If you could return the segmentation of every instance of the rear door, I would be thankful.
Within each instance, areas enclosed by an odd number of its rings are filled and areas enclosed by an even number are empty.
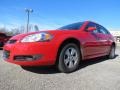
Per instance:
[[[110,41],[109,42],[110,38],[110,34],[103,26],[99,25],[98,24],[99,29],[99,33],[97,35],[99,38],[100,43],[101,45],[100,44],[101,53],[107,53],[108,52],[110,48],[110,43],[109,45]]]

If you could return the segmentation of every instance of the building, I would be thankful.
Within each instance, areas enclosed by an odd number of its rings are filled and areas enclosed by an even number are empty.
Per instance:
[[[114,36],[117,43],[120,43],[120,31],[119,30],[117,31],[110,31],[110,33]]]

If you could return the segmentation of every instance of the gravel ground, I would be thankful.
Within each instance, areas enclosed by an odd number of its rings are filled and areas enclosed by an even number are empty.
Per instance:
[[[24,68],[24,69],[19,66],[5,62],[2,58],[2,49],[0,52],[0,90],[120,90],[120,47],[117,47],[116,56],[116,58],[111,60],[107,60],[106,58],[96,58],[99,60],[91,60],[82,62],[82,63],[80,66],[79,70],[76,71],[72,73],[68,74],[63,73],[59,73],[57,70],[52,67],[44,67]]]

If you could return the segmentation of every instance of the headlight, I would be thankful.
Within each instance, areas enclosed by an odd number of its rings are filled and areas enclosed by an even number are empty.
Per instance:
[[[44,41],[48,41],[52,39],[52,35],[48,33],[42,32],[43,33],[32,34],[25,37],[20,41],[23,42],[33,42]]]

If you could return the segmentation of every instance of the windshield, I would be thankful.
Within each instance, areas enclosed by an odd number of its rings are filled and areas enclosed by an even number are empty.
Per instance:
[[[57,29],[58,30],[79,30],[81,26],[82,26],[84,22],[77,22],[79,23],[75,23],[64,26]]]

